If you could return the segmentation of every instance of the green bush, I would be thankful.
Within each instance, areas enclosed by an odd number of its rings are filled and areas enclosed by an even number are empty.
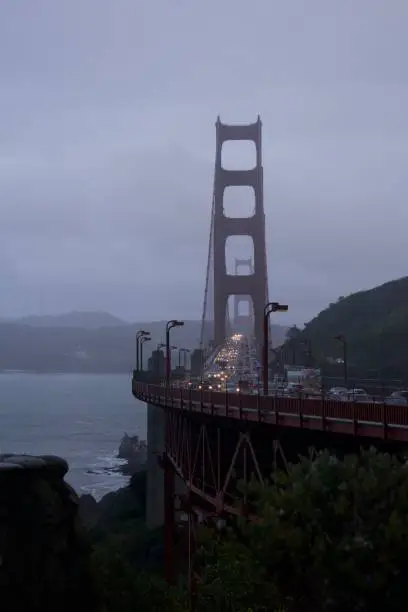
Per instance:
[[[205,605],[202,609],[244,610],[246,605],[254,610],[270,610],[280,606],[298,611],[372,611],[380,608],[398,612],[408,596],[408,572],[405,565],[408,555],[408,467],[394,457],[368,450],[357,456],[348,456],[342,461],[322,452],[315,461],[304,459],[290,468],[288,473],[279,472],[270,486],[263,489],[254,484],[251,493],[257,497],[257,515],[261,518],[257,524],[240,521],[237,529],[228,531],[226,537],[206,539],[201,554],[201,566],[204,578],[198,597],[204,597]]]
[[[292,612],[371,612],[380,608],[389,612],[399,612],[408,596],[408,571],[405,566],[408,555],[408,467],[393,456],[370,450],[338,460],[325,451],[314,460],[303,459],[286,472],[278,472],[266,488],[252,484],[250,494],[254,498],[259,521],[250,523],[240,519],[221,533],[207,528],[200,532],[200,546],[193,561],[200,579],[196,586],[196,612],[275,612],[282,609]],[[148,538],[161,538],[162,534],[149,535],[139,524],[137,533],[130,538],[128,533],[110,536],[96,546],[93,555],[93,566],[106,612],[155,611],[183,612],[189,610],[186,584],[169,589],[159,575],[160,567],[145,572],[142,551],[153,544]]]
[[[183,612],[187,610],[182,589],[169,588],[160,574],[152,572],[146,572],[129,561],[122,546],[123,539],[108,538],[105,542],[95,547],[92,560],[95,574],[95,582],[103,608],[105,612]]]

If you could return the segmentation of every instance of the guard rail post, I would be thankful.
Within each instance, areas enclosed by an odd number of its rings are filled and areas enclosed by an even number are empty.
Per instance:
[[[357,407],[354,395],[353,396],[353,409],[352,407],[353,413],[353,426],[354,436],[357,436],[358,432],[358,424],[357,411]]]
[[[303,429],[304,422],[303,415],[303,407],[304,403],[301,399],[299,402],[299,421],[300,429]]]
[[[326,431],[327,416],[326,411],[326,405],[325,401],[322,401],[321,403],[322,421],[322,430],[325,431]]]
[[[257,401],[257,406],[258,422],[261,422],[261,407],[260,397],[259,388],[258,386]]]
[[[388,439],[388,418],[387,420],[388,413],[387,415],[388,409],[387,411],[388,406],[387,406],[384,401],[382,405],[383,419],[383,437],[385,441]]]

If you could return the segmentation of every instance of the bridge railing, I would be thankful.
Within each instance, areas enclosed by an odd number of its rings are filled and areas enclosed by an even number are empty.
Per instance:
[[[385,426],[397,426],[408,428],[408,409],[404,406],[372,403],[345,402],[316,397],[312,399],[253,395],[202,390],[194,390],[150,385],[133,381],[133,394],[147,402],[158,403],[164,406],[228,417],[250,420],[257,420],[254,416],[258,414],[258,420],[263,421],[268,420],[267,415],[289,415],[297,417],[301,426],[302,419],[311,419],[315,418],[341,421],[364,422]]]

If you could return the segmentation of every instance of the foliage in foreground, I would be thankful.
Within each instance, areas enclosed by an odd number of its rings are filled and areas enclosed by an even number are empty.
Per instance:
[[[197,588],[197,612],[249,612],[273,611],[282,608],[288,611],[371,611],[380,608],[399,612],[408,595],[408,468],[394,457],[369,450],[358,456],[349,456],[340,461],[330,456],[328,452],[322,453],[313,461],[305,459],[289,468],[289,473],[279,472],[267,488],[253,487],[260,522],[251,524],[241,521],[221,535],[205,529],[201,535],[202,541],[195,563],[202,579]],[[116,612],[166,610],[177,612],[188,609],[186,590],[181,586],[169,591],[160,579],[151,574],[147,576],[132,568],[116,549],[116,555],[105,551],[98,553],[97,565],[100,581],[103,585],[107,612]]]

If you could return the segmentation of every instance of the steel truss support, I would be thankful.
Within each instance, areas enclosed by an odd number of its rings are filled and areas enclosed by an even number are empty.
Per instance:
[[[271,475],[278,468],[287,468],[288,463],[280,439],[268,439],[263,447],[259,448],[259,440],[254,440],[253,434],[248,430],[238,431],[219,427],[213,422],[201,422],[190,418],[189,412],[166,410],[166,439],[165,454],[175,473],[183,480],[190,495],[194,495],[197,505],[197,499],[207,511],[217,516],[225,515],[248,515],[250,511],[250,502],[247,498],[246,490],[251,482],[256,482],[263,487]]]
[[[276,469],[288,468],[288,463],[282,445],[276,434],[276,439],[265,436],[261,439],[243,423],[242,431],[222,427],[214,420],[197,419],[193,414],[179,410],[165,409],[165,448],[161,463],[164,470],[165,528],[165,575],[168,582],[172,584],[179,560],[187,573],[190,596],[190,609],[194,610],[196,588],[200,581],[200,568],[195,565],[197,548],[199,541],[200,525],[205,525],[219,533],[227,523],[232,523],[239,530],[234,519],[238,516],[257,521],[248,490],[249,483],[257,482],[262,488]],[[181,558],[175,559],[175,479],[176,474],[184,482],[185,490],[178,497],[181,522],[178,529]]]

